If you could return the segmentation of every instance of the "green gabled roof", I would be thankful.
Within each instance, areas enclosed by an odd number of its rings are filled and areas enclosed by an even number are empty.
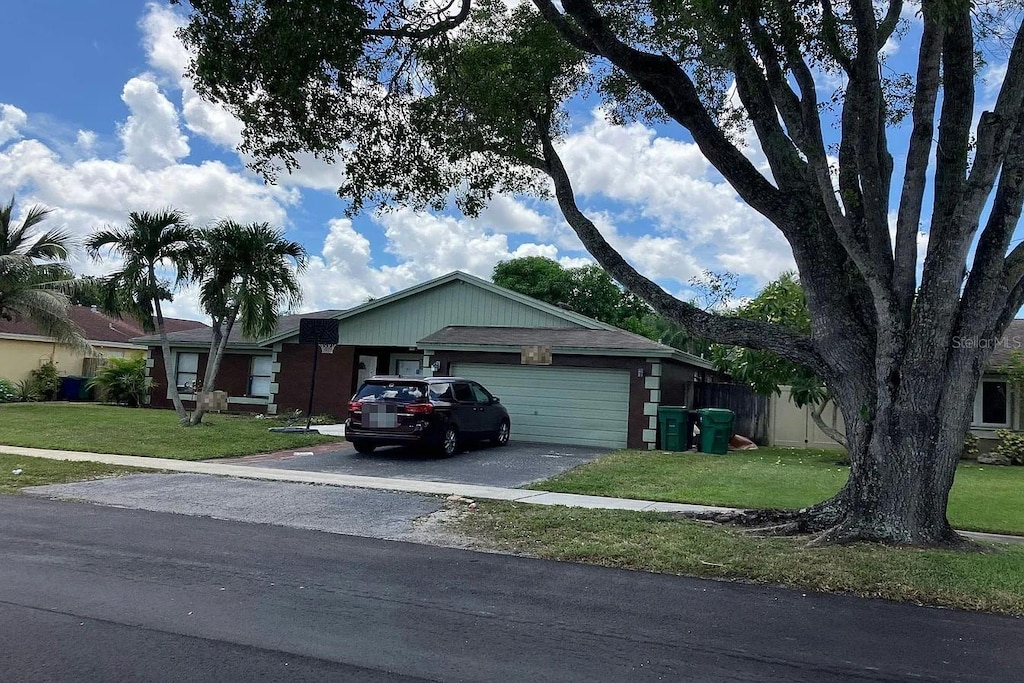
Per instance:
[[[549,304],[520,293],[504,288],[482,279],[460,271],[454,271],[445,275],[329,316],[340,321],[348,319],[394,303],[431,289],[457,281],[472,285],[516,302],[560,318],[585,328],[595,330],[618,330],[615,326],[595,320],[586,316]],[[298,325],[289,331],[280,327],[278,333],[261,341],[262,345],[271,345],[298,335]]]

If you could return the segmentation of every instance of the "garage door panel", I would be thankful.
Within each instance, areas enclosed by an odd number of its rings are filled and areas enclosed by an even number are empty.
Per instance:
[[[571,420],[575,422],[600,424],[609,423],[616,424],[620,422],[625,425],[626,421],[620,412],[609,410],[589,410],[586,415],[581,415],[578,409],[564,404],[550,407],[536,406],[532,409],[513,404],[514,412],[518,415],[528,417],[533,421],[548,419],[553,420]],[[513,410],[506,406],[512,414]]]
[[[609,387],[609,376],[587,377],[586,375],[578,376],[568,375],[563,372],[556,375],[561,378],[566,377],[572,382],[571,386],[561,386],[560,390],[572,393],[607,391]],[[502,386],[506,391],[529,392],[538,388],[534,380],[513,374],[503,372],[498,375],[504,380]],[[627,380],[616,384],[628,386],[628,372],[622,372],[622,377]],[[586,370],[578,370],[582,373],[586,373]],[[610,377],[615,378],[614,373]],[[539,378],[545,375],[538,375]]]
[[[506,392],[501,394],[494,392],[504,406],[515,405],[517,409],[533,411],[540,413],[554,412],[571,416],[579,413],[576,405],[581,402],[577,399],[561,397],[540,396],[534,391],[529,394],[517,395]],[[596,405],[591,402],[588,406],[590,415],[599,414],[604,419],[615,419],[622,416],[617,407],[600,404]]]
[[[517,440],[613,447],[625,447],[628,430],[629,372],[624,370],[480,364],[453,364],[452,374],[478,380],[499,398],[510,414],[513,438]]]

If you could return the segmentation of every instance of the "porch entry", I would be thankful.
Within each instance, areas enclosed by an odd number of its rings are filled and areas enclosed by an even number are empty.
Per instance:
[[[423,354],[392,354],[390,359],[391,363],[391,373],[402,376],[419,377],[424,375],[423,362]]]

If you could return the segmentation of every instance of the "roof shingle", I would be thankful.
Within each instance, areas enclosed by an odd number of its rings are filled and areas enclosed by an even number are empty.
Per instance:
[[[529,328],[474,326],[448,326],[422,339],[419,343],[433,345],[453,344],[457,345],[516,346],[533,345],[559,347],[668,352],[674,349],[663,344],[623,330],[599,330],[575,328]]]
[[[340,313],[343,309],[329,309],[320,311],[283,316],[280,317],[275,331],[270,337],[277,336],[293,330],[297,332],[299,325],[299,320],[303,318],[330,318]],[[192,329],[168,334],[168,338],[171,343],[186,344],[209,344],[212,339],[212,330],[209,326],[205,326],[201,329]],[[250,338],[243,334],[240,324],[236,324],[228,337],[228,341],[233,344],[242,344],[257,345],[262,341]],[[153,346],[160,344],[160,336],[151,334],[134,339],[135,343]]]
[[[84,338],[93,343],[132,343],[133,339],[145,334],[141,326],[136,321],[129,319],[121,319],[107,315],[88,306],[71,306],[68,310],[69,318],[82,332]],[[30,321],[26,320],[11,321],[0,319],[0,334],[15,334],[33,336],[43,336],[43,332]],[[176,332],[187,330],[209,328],[200,321],[173,318],[164,318],[167,328]]]

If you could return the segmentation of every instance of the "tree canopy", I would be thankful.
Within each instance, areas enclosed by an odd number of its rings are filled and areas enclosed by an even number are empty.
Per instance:
[[[98,230],[87,239],[86,246],[93,258],[99,259],[104,250],[120,259],[121,267],[104,278],[99,291],[101,308],[112,315],[127,315],[140,322],[145,330],[158,332],[160,338],[168,390],[180,422],[186,421],[187,414],[178,391],[161,302],[172,300],[172,291],[195,276],[196,264],[195,244],[199,233],[190,225],[187,217],[180,211],[170,209],[157,212],[130,212],[126,225]],[[168,281],[160,276],[170,270],[174,279]]]
[[[592,264],[566,269],[558,263],[545,257],[529,256],[500,262],[494,267],[492,279],[496,284],[638,334],[656,338],[656,333],[649,319],[653,311],[640,299],[622,288],[599,266]]]
[[[997,338],[1024,303],[1024,246],[1013,242],[1024,196],[1024,43],[1015,3],[926,0],[915,6],[896,0],[609,2],[598,0],[534,0],[508,11],[502,2],[464,0],[446,7],[420,2],[354,1],[193,0],[190,21],[181,34],[196,54],[192,72],[200,94],[223,103],[245,123],[243,148],[266,175],[307,152],[345,165],[340,191],[355,211],[366,205],[458,206],[473,214],[497,191],[549,194],[589,252],[614,279],[695,336],[776,354],[825,380],[844,414],[852,475],[840,494],[816,506],[779,517],[794,529],[823,532],[821,542],[867,539],[928,545],[960,543],[944,513],[971,412],[972,397],[992,345],[954,346],[954,338]],[[707,311],[674,297],[623,258],[580,206],[558,147],[571,122],[571,100],[581,96],[602,97],[614,122],[649,121],[684,131],[740,198],[774,225],[791,246],[810,314],[809,330]],[[1006,63],[992,101],[983,101],[975,55],[985,51]],[[911,73],[896,73],[888,62],[894,44],[917,56]],[[753,163],[744,135],[753,135],[768,170]],[[928,232],[927,246],[919,253],[919,232]]]
[[[199,284],[200,303],[212,320],[212,338],[202,386],[196,393],[196,407],[191,416],[190,424],[200,424],[207,409],[209,396],[216,387],[216,381],[231,333],[237,324],[248,338],[259,339],[275,332],[281,310],[291,309],[301,301],[302,293],[296,274],[307,266],[307,252],[301,245],[285,238],[284,232],[265,223],[241,224],[226,218],[200,232],[200,239],[193,249],[194,275]]]
[[[34,324],[42,334],[83,350],[90,348],[81,331],[70,319],[68,313],[71,295],[75,290],[73,271],[67,263],[74,241],[68,231],[62,228],[41,229],[41,225],[49,216],[52,210],[41,206],[32,206],[19,224],[14,221],[14,197],[5,205],[0,207],[0,320],[26,320]]]

